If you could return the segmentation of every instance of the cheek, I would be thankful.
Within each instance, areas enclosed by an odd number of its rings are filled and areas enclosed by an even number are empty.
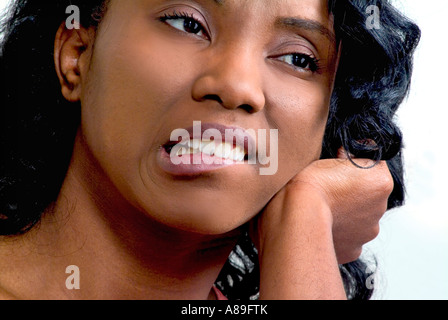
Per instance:
[[[279,163],[285,167],[300,170],[313,161],[319,159],[321,151],[322,142],[328,118],[330,99],[330,91],[327,86],[320,85],[315,83],[306,83],[301,86],[297,86],[292,90],[284,90],[278,91],[271,102],[276,106],[268,115],[272,122],[278,125],[279,131]]]
[[[144,39],[138,32],[126,33],[125,29],[120,32],[111,30],[107,33],[113,34],[113,40],[99,38],[87,82],[87,90],[82,91],[87,93],[83,98],[83,131],[90,138],[93,149],[100,150],[116,161],[132,161],[140,159],[148,152],[159,146],[161,133],[165,130],[161,125],[169,122],[170,109],[179,99],[187,94],[187,85],[190,80],[184,71],[181,75],[177,70],[184,70],[187,66],[179,66],[179,50],[172,50],[163,46],[158,38]]]
[[[107,34],[97,38],[92,62],[83,89],[81,130],[86,146],[100,168],[125,198],[136,206],[147,193],[146,186],[152,182],[145,170],[147,163],[152,161],[159,148],[171,135],[166,129],[172,127],[178,118],[186,119],[187,115],[172,109],[179,105],[178,101],[189,95],[188,88],[193,73],[188,71],[189,65],[178,65],[185,60],[178,57],[180,50],[171,50],[165,46],[155,37],[144,39],[140,32],[121,30],[109,29]]]

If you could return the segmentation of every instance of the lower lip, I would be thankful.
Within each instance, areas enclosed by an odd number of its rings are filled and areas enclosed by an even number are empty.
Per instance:
[[[159,152],[158,161],[161,168],[166,172],[173,175],[180,176],[188,176],[197,175],[213,171],[235,165],[245,163],[243,162],[237,162],[233,160],[229,159],[225,159],[201,153],[192,154],[184,155],[177,157],[183,161],[179,164],[174,164],[171,159],[170,154],[162,147]]]

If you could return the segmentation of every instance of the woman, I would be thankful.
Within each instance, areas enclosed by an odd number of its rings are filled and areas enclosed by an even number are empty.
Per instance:
[[[365,285],[366,267],[359,259],[363,244],[377,236],[379,220],[387,209],[403,204],[401,133],[392,120],[395,112],[409,90],[413,52],[419,38],[419,29],[384,1],[318,1],[296,0],[242,1],[232,0],[54,1],[50,4],[17,0],[4,26],[5,35],[0,66],[4,84],[2,98],[0,197],[1,208],[0,286],[2,298],[45,299],[220,299],[219,287],[227,297],[245,299],[258,294],[260,299],[337,299],[370,297],[371,291]],[[205,129],[262,132],[278,132],[264,141],[248,134],[244,143],[229,142],[229,146],[203,136]],[[256,157],[277,148],[278,170],[268,175],[259,172],[268,165],[260,159],[250,164],[248,142],[253,138]],[[79,290],[69,290],[65,269],[73,264],[80,270]],[[182,140],[182,152],[172,153],[180,138],[172,134],[179,129],[191,134],[200,121],[199,136]],[[81,16],[81,28],[71,28],[67,6],[75,5]],[[377,5],[381,26],[370,25],[368,5]],[[175,157],[200,161],[174,165]],[[218,164],[205,164],[205,159],[221,160]],[[212,152],[201,147],[214,143]]]

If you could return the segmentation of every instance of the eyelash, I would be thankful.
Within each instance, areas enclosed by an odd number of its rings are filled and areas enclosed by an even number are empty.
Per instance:
[[[300,67],[288,62],[284,59],[280,59],[280,60],[296,69],[314,73],[318,72],[320,69],[319,60],[313,56],[309,54],[303,53],[291,53],[278,56],[276,58],[283,57],[293,56],[293,58],[302,58],[301,62],[307,66],[305,67]],[[183,31],[189,33],[197,35],[201,31],[204,35],[204,37],[209,38],[208,34],[206,30],[203,26],[194,16],[195,15],[185,12],[178,12],[176,11],[170,14],[164,14],[164,16],[158,19],[162,22],[167,23],[168,20],[184,20],[184,29],[185,27],[185,22],[188,20],[195,23],[200,29],[198,33]],[[171,27],[175,28],[175,27],[169,24]],[[302,59],[305,58],[305,61]]]
[[[164,14],[164,16],[160,18],[160,22],[161,21],[168,24],[167,21],[170,20],[184,20],[184,25],[185,27],[185,22],[188,20],[195,23],[201,29],[198,31],[202,31],[204,33],[204,37],[210,38],[209,37],[205,27],[195,18],[193,14],[191,14],[184,12],[176,12],[176,11],[171,14]],[[193,33],[191,34],[195,34],[197,33]]]
[[[287,62],[283,59],[278,59],[290,65],[291,65],[296,69],[306,70],[314,73],[319,71],[320,69],[320,60],[309,54],[303,53],[288,53],[290,54],[286,54],[279,56],[276,58],[292,56],[296,58],[301,58],[302,60],[301,62],[306,65],[306,67],[296,66],[295,64]],[[306,60],[304,61],[303,61],[304,58]]]

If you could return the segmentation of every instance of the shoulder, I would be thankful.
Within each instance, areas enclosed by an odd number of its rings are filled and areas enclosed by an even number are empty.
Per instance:
[[[213,286],[213,290],[216,298],[216,300],[228,300],[226,296],[215,286]]]
[[[30,252],[21,250],[25,247],[20,238],[6,237],[2,236],[0,239],[0,300],[19,300],[18,296],[14,292],[19,288],[23,280],[23,276],[30,267],[25,262],[24,257],[27,257],[26,253]]]
[[[18,300],[18,298],[14,295],[4,288],[3,289],[2,284],[0,284],[0,300]]]

